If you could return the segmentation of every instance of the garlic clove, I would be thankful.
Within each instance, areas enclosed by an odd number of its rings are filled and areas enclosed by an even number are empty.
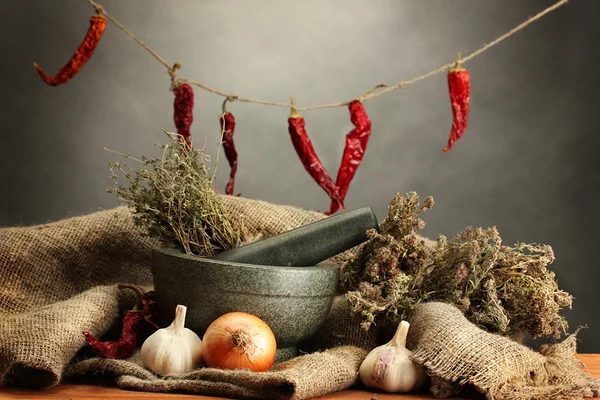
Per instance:
[[[188,372],[200,366],[201,362],[201,349],[202,341],[194,332],[184,326],[187,308],[181,305],[177,305],[175,313],[175,318],[169,327],[158,330],[149,337],[143,344],[140,353],[143,363],[147,368],[160,375],[167,375]]]
[[[410,326],[408,322],[402,321],[399,325],[393,338],[387,344],[377,347],[370,352],[361,365],[359,372],[359,376],[362,382],[368,387],[382,390],[390,393],[401,392],[408,392],[419,389],[427,380],[427,376],[423,368],[419,365],[413,363],[409,357],[413,354],[405,347],[408,330]]]

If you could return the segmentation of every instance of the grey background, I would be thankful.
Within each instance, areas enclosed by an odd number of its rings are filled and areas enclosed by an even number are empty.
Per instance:
[[[347,196],[347,208],[371,205],[382,219],[395,192],[415,191],[436,197],[436,207],[425,214],[427,236],[453,235],[467,226],[497,226],[508,244],[518,241],[550,243],[558,257],[554,265],[561,287],[575,295],[574,309],[566,313],[572,326],[590,325],[581,335],[581,352],[600,352],[600,321],[597,310],[599,196],[597,115],[600,109],[598,68],[590,58],[598,52],[600,1],[576,0],[467,64],[473,81],[470,126],[465,136],[449,154],[441,151],[447,140],[451,118],[445,76],[441,75],[365,104],[374,126],[368,151]],[[167,59],[184,65],[180,74],[239,95],[284,102],[292,95],[302,105],[350,99],[377,83],[394,83],[422,74],[454,59],[457,51],[471,52],[554,2],[547,0],[516,1],[432,0],[224,1],[104,0],[105,8]],[[116,158],[97,147],[98,143],[131,154],[158,155],[152,143],[165,141],[160,128],[172,129],[172,95],[164,68],[111,24],[93,58],[77,77],[64,87],[52,88],[40,82],[31,64],[35,60],[51,73],[58,70],[83,39],[92,10],[85,0],[23,0],[0,2],[1,86],[0,226],[40,223],[115,206],[117,201],[104,190],[109,183],[108,161]],[[287,109],[237,103],[229,106],[239,120],[236,139],[240,155],[237,189],[246,197],[322,210],[328,207],[327,197],[305,172],[295,154],[286,131]],[[334,177],[341,157],[345,135],[351,126],[345,108],[305,113],[308,129],[321,160]],[[208,149],[215,155],[221,97],[196,90],[195,122],[192,127],[195,143],[207,142]],[[218,174],[221,191],[229,170],[223,163]]]

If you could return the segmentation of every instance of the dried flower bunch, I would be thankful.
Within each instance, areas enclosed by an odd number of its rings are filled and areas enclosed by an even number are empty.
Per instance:
[[[558,288],[554,273],[546,268],[555,260],[551,246],[519,243],[512,247],[503,245],[496,227],[486,229],[469,227],[451,239],[441,236],[433,248],[428,247],[417,234],[426,225],[418,216],[434,205],[433,198],[427,197],[421,206],[418,194],[412,192],[405,195],[398,194],[390,203],[388,215],[381,225],[380,233],[369,232],[369,240],[363,244],[357,254],[345,264],[342,275],[342,288],[353,305],[355,311],[363,316],[362,326],[366,329],[373,323],[392,324],[409,317],[415,305],[424,301],[442,301],[456,305],[470,321],[492,332],[518,337],[528,332],[532,337],[549,336],[560,337],[568,328],[567,322],[559,313],[560,309],[572,306],[572,296]]]
[[[180,144],[177,134],[165,132],[172,141],[166,144],[156,144],[163,152],[162,158],[145,158],[137,159],[125,154],[118,153],[126,158],[142,164],[142,168],[137,170],[126,164],[115,162],[109,164],[115,186],[107,190],[134,208],[134,222],[148,230],[148,234],[159,239],[165,243],[182,247],[187,254],[211,256],[221,251],[235,247],[243,240],[242,233],[233,228],[219,196],[213,188],[214,174],[209,165],[210,160],[202,148],[193,148]],[[129,182],[127,186],[119,184],[119,174]]]

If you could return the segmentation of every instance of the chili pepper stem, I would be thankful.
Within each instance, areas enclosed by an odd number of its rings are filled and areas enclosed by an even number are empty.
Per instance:
[[[226,104],[229,99],[227,98],[225,98],[224,102],[223,100],[222,109],[222,115],[225,115],[227,113]]]
[[[289,118],[302,118],[302,115],[297,112],[295,105],[294,99],[293,98],[289,98],[291,99],[291,112],[289,116]]]
[[[118,282],[117,287],[121,289],[129,289],[134,291],[136,296],[136,303],[131,311],[138,311],[141,304],[141,299],[142,301],[143,294],[137,286],[129,284],[119,283]]]
[[[226,104],[228,101],[230,102],[238,99],[238,96],[227,96],[223,102],[222,107],[222,113],[223,115],[227,113]]]
[[[171,77],[171,91],[172,91],[178,88],[180,84],[178,79],[177,78],[177,70],[181,69],[181,64],[177,62],[175,62],[171,68],[169,72],[169,74]]]
[[[459,52],[455,64],[455,66],[449,71],[453,72],[462,71],[466,70],[461,66],[462,57],[461,52]]]
[[[374,91],[381,88],[387,87],[387,84],[379,84],[369,89],[363,96],[364,97],[368,96],[370,94]]]

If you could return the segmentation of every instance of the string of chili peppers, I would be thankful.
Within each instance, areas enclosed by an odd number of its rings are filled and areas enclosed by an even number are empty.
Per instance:
[[[288,121],[288,130],[293,145],[302,163],[311,176],[323,189],[331,199],[330,209],[326,214],[331,215],[340,209],[344,211],[344,201],[350,185],[363,158],[371,133],[371,122],[360,99],[355,99],[348,104],[351,122],[355,126],[346,136],[344,150],[336,181],[332,180],[316,153],[306,130],[304,118],[296,110],[292,99],[292,109]],[[447,146],[442,150],[446,152],[451,150],[456,142],[464,135],[468,124],[470,101],[470,76],[468,71],[461,66],[460,53],[458,59],[447,75],[453,119]],[[36,62],[34,65],[40,77],[49,85],[56,86],[66,83],[76,75],[92,56],[100,41],[106,28],[106,21],[101,8],[97,8],[95,15],[90,18],[90,26],[84,39],[73,55],[55,76],[48,76]],[[172,79],[172,90],[174,94],[174,121],[181,144],[186,148],[191,148],[192,144],[190,128],[193,121],[194,93],[190,84],[178,82],[175,75],[180,66],[177,62],[170,71]],[[228,96],[224,102],[220,122],[224,151],[231,169],[229,179],[225,189],[225,194],[233,194],[238,163],[238,155],[234,140],[236,122],[234,115],[226,110],[226,102],[237,98]],[[365,93],[364,98],[373,90],[386,85],[379,85]]]

